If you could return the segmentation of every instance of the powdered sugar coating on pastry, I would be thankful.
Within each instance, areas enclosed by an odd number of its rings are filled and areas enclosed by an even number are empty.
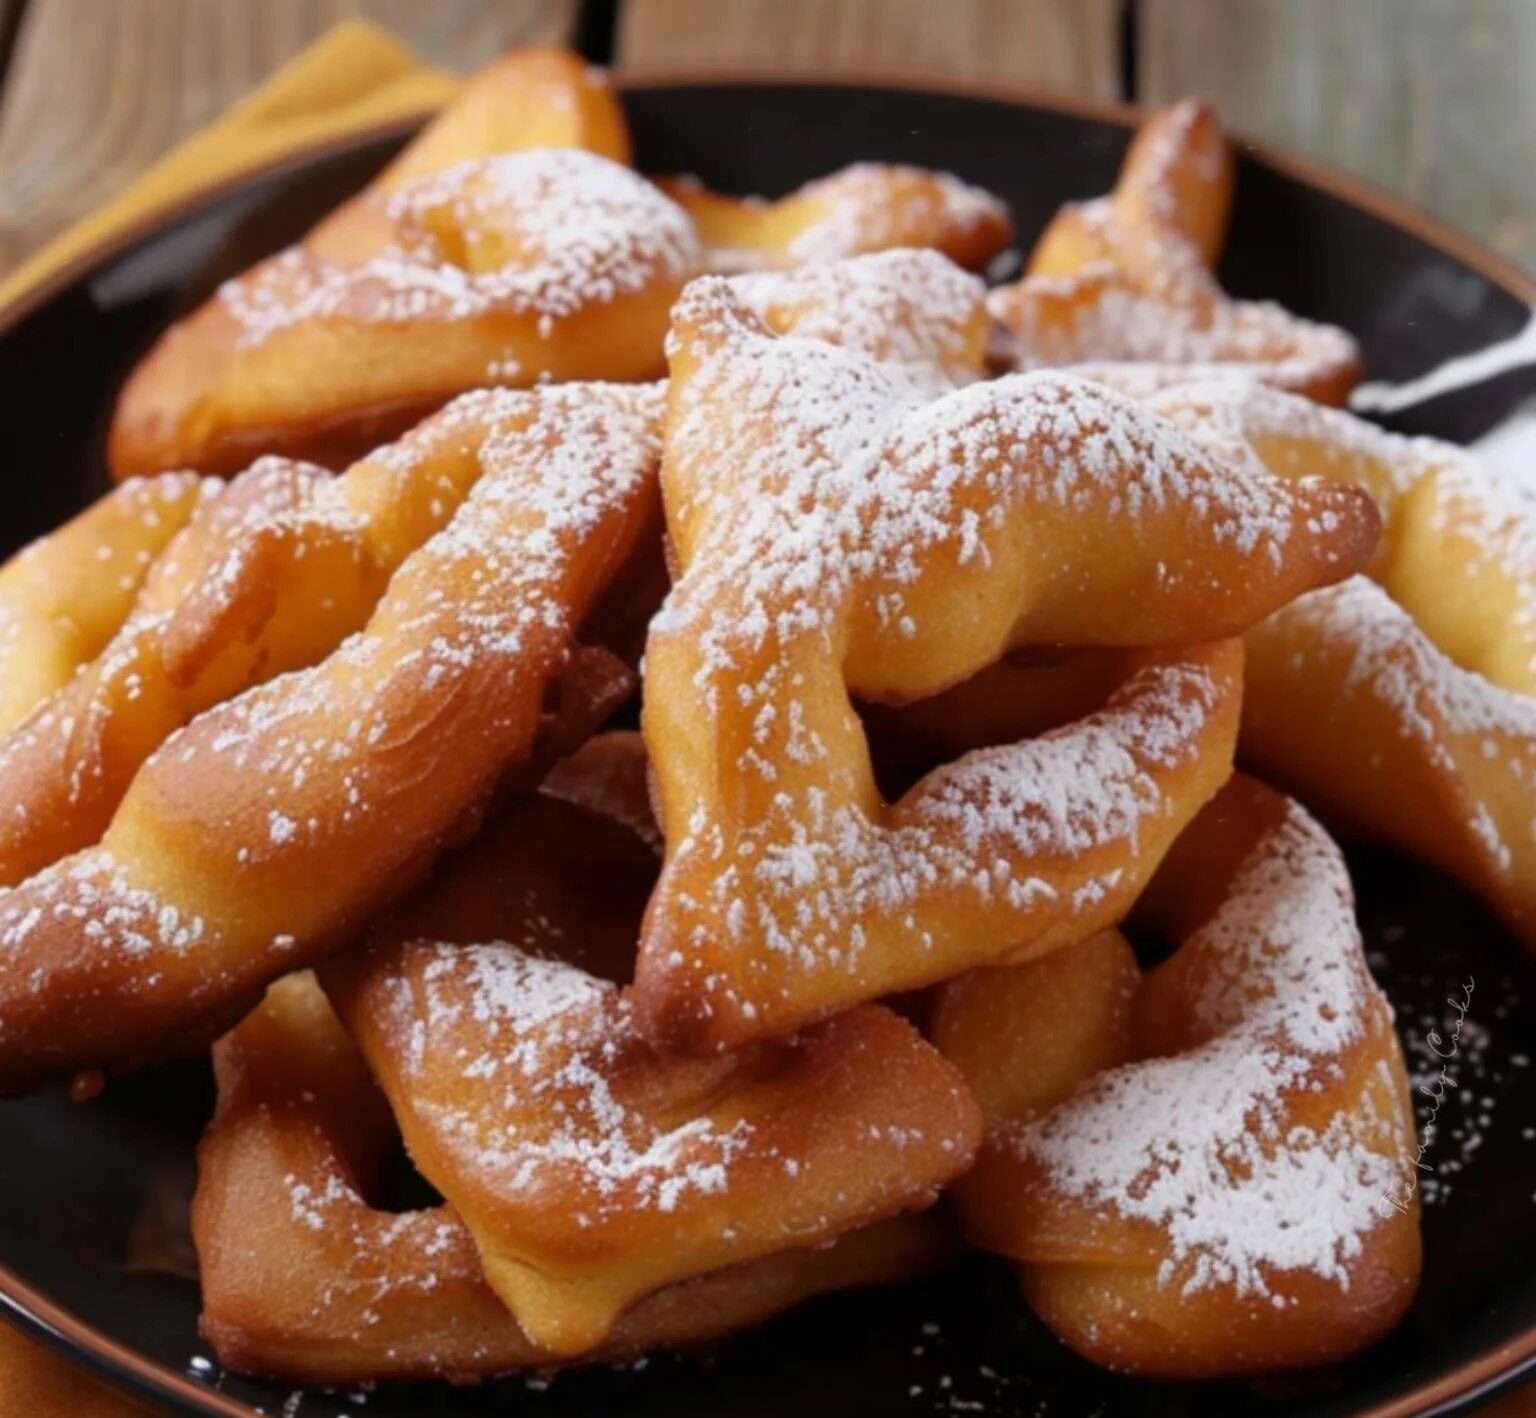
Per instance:
[[[1413,1142],[1396,1117],[1338,1109],[1322,1128],[1297,1123],[1290,1112],[1295,1095],[1342,1082],[1345,1060],[1389,1012],[1364,963],[1347,871],[1336,846],[1304,811],[1293,803],[1244,860],[1214,917],[1182,946],[1208,962],[1197,994],[1186,1002],[1192,1030],[1205,1041],[1173,1057],[1148,1059],[1102,1073],[1061,1105],[1010,1134],[1007,1145],[1039,1162],[1053,1187],[1133,1221],[1150,1222],[1168,1242],[1158,1279],[1188,1294],[1213,1286],[1229,1286],[1240,1296],[1269,1294],[1272,1272],[1309,1271],[1347,1290],[1363,1238],[1379,1227],[1404,1180]],[[1396,1145],[1383,1147],[1384,1130]]]
[[[0,941],[10,987],[0,990],[0,1074],[156,1057],[186,1037],[204,1040],[264,982],[333,946],[362,913],[390,898],[478,813],[502,776],[535,745],[544,688],[565,665],[576,625],[628,553],[654,505],[658,387],[568,384],[537,391],[490,391],[467,396],[445,416],[462,422],[465,447],[485,469],[447,526],[404,560],[365,628],[318,665],[271,680],[209,710],[166,739],[139,770],[100,844],[68,857],[0,896]],[[111,1011],[82,1007],[110,996]]]
[[[900,702],[948,688],[1017,643],[1189,644],[1227,635],[1306,585],[1341,575],[1370,542],[1371,509],[1358,492],[1230,470],[1135,403],[1074,377],[1040,372],[946,389],[927,370],[798,333],[772,336],[728,281],[702,277],[675,307],[663,493],[681,573],[650,631],[646,723],[668,836],[668,865],[648,920],[637,986],[648,1013],[689,999],[693,1030],[770,1030],[809,979],[850,1003],[902,958],[913,984],[953,971],[954,924],[939,927],[937,900],[997,913],[965,930],[1005,954],[1067,910],[1044,905],[1104,872],[1134,895],[1129,861],[1179,814],[1168,784],[1214,760],[1230,710],[1228,668],[1204,653],[1150,665],[1098,719],[1030,746],[953,764],[892,808],[878,802],[848,693]],[[1109,601],[1093,596],[1097,576],[1118,587]]]
[[[462,320],[488,310],[504,311],[552,324],[584,308],[639,293],[660,280],[678,279],[698,266],[698,244],[686,215],[643,178],[609,159],[577,149],[539,149],[467,160],[367,200],[392,233],[362,264],[335,263],[308,247],[298,247],[220,289],[218,297],[240,325],[242,345],[257,345],[280,330],[319,318],[387,323]]]

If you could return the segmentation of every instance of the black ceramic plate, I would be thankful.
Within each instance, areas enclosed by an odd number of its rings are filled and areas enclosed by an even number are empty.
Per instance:
[[[706,1355],[467,1392],[433,1388],[309,1396],[219,1373],[196,1336],[198,1298],[185,1222],[195,1140],[211,1100],[206,1069],[184,1064],[131,1077],[81,1108],[54,1092],[0,1106],[0,1303],[23,1323],[176,1413],[391,1417],[429,1413],[748,1415],[985,1413],[1053,1418],[1224,1418],[1240,1409],[1256,1418],[1381,1418],[1462,1411],[1536,1357],[1536,1074],[1520,1051],[1536,1042],[1536,967],[1467,895],[1422,868],[1382,853],[1353,855],[1371,960],[1395,1001],[1412,1060],[1426,1061],[1424,1035],[1474,981],[1458,1074],[1427,1158],[1426,1268],[1421,1298],[1400,1330],[1374,1351],[1339,1369],[1253,1386],[1153,1386],[1100,1372],[1066,1354],[1023,1310],[1004,1267],[980,1258],[906,1289],[825,1300]],[[102,486],[102,435],[119,380],[163,325],[254,259],[295,238],[381,164],[401,140],[397,131],[303,158],[200,203],[75,269],[0,319],[6,550],[59,522]],[[949,94],[770,83],[634,87],[626,96],[644,170],[697,172],[717,187],[775,194],[855,158],[901,160],[949,168],[1011,201],[1025,247],[1061,201],[1106,190],[1126,142],[1129,115]],[[1523,276],[1387,199],[1285,159],[1244,154],[1224,278],[1236,293],[1266,296],[1355,332],[1376,378],[1400,379],[1517,332],[1536,294]],[[1486,432],[1536,390],[1536,371],[1527,367],[1417,407],[1396,426],[1466,442]]]

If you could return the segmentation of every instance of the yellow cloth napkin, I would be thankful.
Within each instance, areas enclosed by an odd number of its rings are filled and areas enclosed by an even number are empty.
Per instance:
[[[140,175],[124,192],[62,233],[0,283],[0,310],[39,282],[107,238],[208,185],[268,163],[290,151],[436,109],[452,98],[462,82],[456,75],[421,64],[412,52],[387,32],[362,20],[347,20],[332,28],[209,126],[183,141]]]

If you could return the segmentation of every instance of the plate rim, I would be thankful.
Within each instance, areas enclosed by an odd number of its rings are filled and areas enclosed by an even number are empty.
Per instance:
[[[108,235],[16,293],[0,310],[0,338],[82,276],[166,226],[175,224],[244,187],[342,153],[415,131],[438,109],[426,109],[318,140],[200,186]],[[1246,154],[1291,179],[1314,188],[1397,227],[1489,280],[1512,298],[1536,311],[1536,273],[1423,207],[1370,181],[1330,164],[1228,129],[1228,137]],[[1158,105],[1055,94],[1025,86],[948,82],[901,71],[879,70],[857,76],[804,76],[791,71],[753,70],[721,76],[692,68],[633,77],[613,75],[617,93],[658,89],[795,87],[855,91],[888,90],[920,96],[963,98],[1043,110],[1132,128]]]
[[[256,1418],[256,1410],[116,1340],[41,1293],[0,1260],[0,1322],[10,1323],[120,1392],[174,1406],[194,1418]],[[426,109],[318,140],[197,187],[96,242],[18,292],[0,308],[0,340],[78,281],[166,227],[178,225],[243,188],[416,130],[438,110]],[[617,93],[688,88],[799,88],[960,98],[1040,110],[1131,129],[1158,105],[1057,94],[1022,85],[946,81],[910,72],[876,70],[854,76],[819,76],[763,68],[722,75],[693,68],[634,76],[612,75]],[[1230,140],[1246,155],[1287,178],[1370,214],[1480,275],[1536,315],[1536,272],[1406,198],[1328,163],[1227,130]],[[1354,1418],[1432,1418],[1499,1394],[1536,1369],[1535,1322],[1502,1344],[1415,1391],[1359,1411]]]

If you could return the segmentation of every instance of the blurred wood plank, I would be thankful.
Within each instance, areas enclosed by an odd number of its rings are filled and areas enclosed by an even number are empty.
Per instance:
[[[990,83],[1089,97],[1118,98],[1120,86],[1119,7],[1115,0],[715,0],[629,0],[621,7],[614,62],[626,74],[641,75],[703,70],[728,76],[754,70],[808,76],[831,75],[846,77],[886,73],[982,84]]]
[[[35,1415],[39,1418],[138,1418],[153,1418],[149,1409],[120,1398],[85,1375],[83,1371],[35,1341],[23,1337],[6,1322],[0,1321],[0,1411],[7,1415]]]
[[[220,113],[331,25],[350,15],[361,15],[392,29],[430,63],[470,69],[514,44],[565,41],[574,29],[577,0],[292,0],[29,0],[0,98],[0,272],[121,187],[169,147]]]
[[[1536,5],[1527,0],[1262,0],[1140,0],[1137,95],[1148,102],[1196,92],[1217,101],[1233,130],[1259,140],[1282,144],[1351,171],[1395,191],[1536,269],[1536,171],[1527,152],[1536,127]]]

